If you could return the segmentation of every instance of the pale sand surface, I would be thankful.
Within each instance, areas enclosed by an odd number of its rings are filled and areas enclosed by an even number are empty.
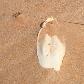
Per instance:
[[[0,0],[0,84],[84,84],[84,24],[84,0]],[[59,72],[55,72],[55,71],[49,69],[47,70],[41,67],[38,63],[38,61],[36,53],[36,45],[37,35],[41,27],[40,26],[41,23],[46,20],[49,16],[57,17],[58,21],[61,26],[57,31],[58,31],[57,34],[60,35],[64,35],[66,39],[66,47],[67,45],[66,55],[65,55],[61,69]],[[80,23],[78,24],[73,24],[75,23]],[[70,22],[72,23],[67,23]]]

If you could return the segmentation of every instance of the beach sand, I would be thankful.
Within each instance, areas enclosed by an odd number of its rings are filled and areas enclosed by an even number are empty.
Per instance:
[[[0,0],[0,84],[84,84],[84,1],[82,0]],[[36,45],[37,47],[36,41],[37,43],[37,37],[38,33],[41,28],[41,24],[50,16],[52,16],[56,18],[59,23],[60,27],[57,32],[60,36],[61,34],[65,36],[66,46],[66,54],[63,61],[61,68],[59,72],[57,72],[52,69],[45,69],[43,68],[39,65],[36,50],[37,50]]]

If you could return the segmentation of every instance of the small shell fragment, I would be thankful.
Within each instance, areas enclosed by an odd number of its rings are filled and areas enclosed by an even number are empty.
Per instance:
[[[48,18],[47,19],[43,24],[42,27],[44,28],[48,22],[50,22],[54,20],[54,18],[52,17]]]
[[[62,63],[63,58],[65,54],[65,44],[62,42],[61,41],[58,37],[57,35],[50,36],[50,35],[46,33],[45,34],[43,30],[47,23],[55,19],[52,18],[48,18],[43,24],[43,27],[42,25],[43,29],[42,27],[38,34],[37,41],[37,54],[39,62],[40,65],[45,68],[52,68],[57,71],[61,70],[60,69],[60,67]],[[43,35],[40,34],[43,33]]]

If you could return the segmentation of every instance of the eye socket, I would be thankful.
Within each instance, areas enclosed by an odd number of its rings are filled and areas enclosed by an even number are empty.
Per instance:
[[[50,43],[47,45],[52,45]]]

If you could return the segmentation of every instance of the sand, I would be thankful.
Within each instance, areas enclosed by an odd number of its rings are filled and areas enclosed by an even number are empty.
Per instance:
[[[84,84],[84,1],[82,0],[0,0],[0,84]],[[61,35],[61,34],[65,36],[66,40],[66,45],[67,47],[66,52],[61,69],[59,72],[57,72],[51,69],[45,69],[43,68],[39,65],[36,51],[36,47],[37,35],[41,27],[40,27],[43,21],[44,22],[50,16],[56,17],[61,27],[58,30],[57,34]]]

